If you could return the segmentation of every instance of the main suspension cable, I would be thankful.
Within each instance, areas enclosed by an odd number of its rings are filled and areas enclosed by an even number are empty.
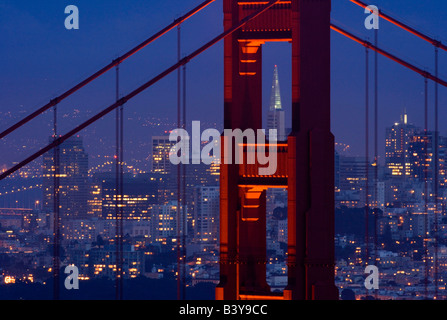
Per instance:
[[[162,36],[206,7],[216,0],[206,0],[183,16],[177,19],[166,27],[161,30],[120,57],[114,60],[109,64],[61,95],[53,99],[47,104],[42,107],[2,132],[0,134],[0,139],[2,139],[11,133],[24,125],[46,111],[55,106],[82,88],[107,72],[132,56]]]

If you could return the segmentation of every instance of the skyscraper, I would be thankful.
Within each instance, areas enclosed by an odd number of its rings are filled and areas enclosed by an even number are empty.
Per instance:
[[[220,197],[219,186],[196,186],[194,189],[194,237],[196,242],[202,244],[217,244],[218,236],[218,228]]]
[[[365,157],[341,156],[339,158],[339,179],[340,189],[346,191],[346,190],[359,192],[364,190],[365,183],[366,177],[367,166]]]
[[[169,156],[171,149],[175,143],[169,140],[169,135],[164,136],[152,136],[152,173],[159,176],[158,199],[159,204],[168,204],[170,201],[177,200],[177,195],[175,191],[177,190],[177,166],[174,166],[170,161]]]
[[[286,137],[285,122],[285,112],[282,107],[282,103],[281,98],[279,81],[278,68],[275,64],[273,79],[269,110],[267,116],[267,130],[272,129],[277,129],[277,137],[278,141],[284,141],[288,138]]]
[[[87,217],[88,183],[88,156],[84,149],[82,138],[78,137],[72,137],[60,145],[59,159],[59,198],[60,208],[59,206],[60,217],[64,217],[72,219],[81,219]],[[53,201],[55,165],[54,164],[54,154],[51,150],[43,157],[43,185],[44,199],[43,208],[48,211],[53,211],[54,207]],[[53,142],[53,136],[49,140]]]
[[[425,176],[429,180],[433,179],[434,167],[434,134],[432,131],[424,132],[424,130],[416,130],[413,135],[409,137],[409,144],[408,149],[409,163],[411,164],[411,168],[410,177],[420,181],[425,181]]]
[[[177,239],[178,233],[178,228],[183,231],[185,236],[187,236],[187,227],[184,231],[182,224],[186,226],[187,224],[187,213],[182,218],[185,220],[177,220],[177,211],[178,201],[172,201],[167,204],[163,205],[155,205],[151,206],[150,219],[151,228],[151,232],[150,237],[153,242],[166,242],[170,239],[172,244],[177,243],[172,241],[173,239]],[[185,207],[185,211],[187,212],[189,208]],[[180,211],[183,211],[183,207],[180,207]],[[177,225],[179,221],[182,225]]]
[[[400,122],[396,122],[392,127],[386,128],[385,157],[387,171],[392,177],[401,178],[409,177],[411,172],[411,164],[409,160],[409,147],[410,137],[414,135],[417,129],[414,125],[408,123],[407,115],[405,112]]]
[[[123,219],[137,221],[149,219],[149,208],[153,205],[158,203],[158,180],[150,174],[143,174],[137,175],[123,174],[123,197],[122,202],[116,194],[116,178],[114,173],[104,173],[95,175],[96,185],[101,186],[102,200],[101,198],[102,210],[102,218],[107,219],[115,219],[116,213],[116,207],[121,202],[123,213]]]
[[[153,136],[152,139],[152,172],[162,174],[170,174],[171,172],[172,165],[169,158],[169,154],[171,149],[175,142],[170,141],[168,136]]]

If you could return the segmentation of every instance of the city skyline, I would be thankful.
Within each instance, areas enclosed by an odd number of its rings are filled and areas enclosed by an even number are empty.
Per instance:
[[[447,116],[446,73],[445,63],[447,3],[378,0],[380,27],[366,24],[371,16],[362,1],[303,0],[258,2],[233,0],[149,1],[137,0],[133,3],[80,0],[71,7],[53,0],[44,5],[28,0],[4,0],[0,5],[0,25],[6,50],[2,50],[0,126],[0,300],[13,288],[12,299],[39,296],[56,300],[77,296],[124,300],[128,297],[164,297],[168,299],[263,300],[447,300],[447,127],[442,120]],[[177,129],[185,129],[192,138],[192,153],[210,143],[198,131],[206,127],[225,136],[227,130],[245,135],[241,142],[235,134],[221,151],[222,159],[231,154],[230,162],[175,164],[171,159],[175,143],[169,135]],[[249,133],[276,128],[278,140],[250,141]],[[272,159],[276,171],[261,174]],[[77,292],[79,283],[93,290]]]

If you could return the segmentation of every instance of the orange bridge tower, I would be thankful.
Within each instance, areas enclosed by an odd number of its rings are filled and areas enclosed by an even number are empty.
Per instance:
[[[316,299],[338,299],[338,291],[334,283],[334,139],[330,129],[330,22],[331,0],[285,0],[279,2],[224,40],[224,129],[262,129],[262,45],[270,41],[286,41],[292,45],[292,130],[286,141],[279,141],[277,147],[277,172],[268,176],[259,174],[260,163],[248,164],[246,160],[241,164],[221,163],[220,238],[220,282],[216,289],[216,300],[261,299],[309,300]],[[282,295],[272,293],[266,281],[266,192],[267,188],[288,188],[288,284]],[[236,0],[224,0],[224,26],[226,31],[246,17],[265,6],[270,1]],[[249,144],[238,145],[247,152]],[[256,144],[256,148],[267,147],[268,141],[263,146]]]

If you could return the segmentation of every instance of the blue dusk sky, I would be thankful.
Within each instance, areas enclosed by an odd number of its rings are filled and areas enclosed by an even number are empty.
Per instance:
[[[1,0],[0,7],[0,108],[3,126],[10,125],[19,118],[40,107],[124,53],[200,3],[202,0],[106,0],[41,1],[31,0]],[[364,155],[365,48],[332,31],[332,130],[338,143],[350,144],[350,152],[355,155]],[[397,121],[405,108],[410,121],[419,126],[423,125],[424,103],[424,78],[383,57],[379,57],[379,149],[383,152],[385,128]],[[221,124],[223,116],[223,44],[219,43],[187,65],[188,121],[199,120],[204,122]],[[177,31],[171,32],[121,65],[121,93],[126,94],[176,62],[177,56]],[[376,0],[372,3],[389,14],[447,44],[447,2],[436,0],[417,1],[401,0]],[[175,123],[177,104],[177,74],[173,73],[126,105],[126,117],[159,117]],[[77,121],[85,120],[88,112],[96,113],[115,101],[115,74],[112,70],[107,75],[68,99],[60,105],[61,132],[66,132],[76,121],[64,121],[65,117],[78,113],[86,115]],[[381,19],[378,46],[434,74],[434,50],[432,46]],[[182,55],[188,54],[223,31],[222,0],[217,0],[182,26]],[[267,110],[274,65],[278,65],[284,109],[290,113],[291,95],[290,44],[266,44],[264,50],[264,110]],[[348,0],[332,0],[332,20],[355,34],[373,41],[374,33],[363,26],[366,15],[362,9]],[[39,144],[16,155],[12,160],[17,161],[46,144],[51,133],[51,113],[47,113],[8,138],[27,137],[38,139]],[[114,144],[114,115],[109,115],[88,130],[104,137],[107,143]],[[64,28],[65,8],[69,5],[76,5],[80,12],[80,30],[68,30]],[[439,86],[440,132],[447,135],[447,88]],[[128,125],[125,136],[132,140],[136,134],[142,139],[150,140],[153,131],[134,131]],[[447,81],[447,52],[440,51],[439,76]],[[433,98],[434,86],[430,81],[429,88],[430,127],[433,127],[434,102]],[[373,54],[371,54],[371,85],[373,82]]]

